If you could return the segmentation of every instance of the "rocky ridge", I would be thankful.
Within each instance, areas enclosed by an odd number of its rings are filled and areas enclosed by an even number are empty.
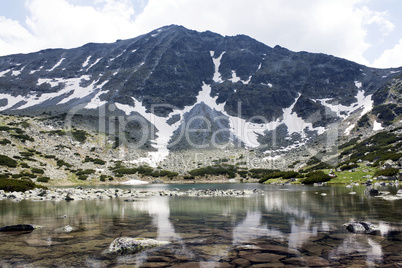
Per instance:
[[[344,137],[355,131],[372,132],[400,122],[400,82],[401,68],[385,69],[374,69],[328,55],[303,52],[293,52],[279,46],[271,48],[247,36],[223,36],[208,31],[200,33],[180,26],[170,25],[132,39],[120,40],[111,44],[89,44],[73,49],[51,49],[29,54],[0,57],[0,110],[6,114],[35,115],[47,115],[73,127],[84,128],[115,138],[109,141],[117,146],[124,145],[140,150],[128,150],[129,154],[140,155],[136,158],[156,167],[172,151],[207,149],[227,149],[240,148],[253,149],[258,153],[275,157],[277,153],[301,147],[306,144],[328,139],[333,129],[339,130],[337,136]]]

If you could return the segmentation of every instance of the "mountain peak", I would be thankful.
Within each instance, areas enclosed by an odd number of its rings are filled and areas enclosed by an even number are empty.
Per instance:
[[[240,140],[242,145],[259,148],[263,151],[284,148],[297,147],[320,136],[335,122],[350,131],[363,114],[369,112],[377,95],[386,96],[389,89],[383,86],[402,73],[402,69],[374,69],[332,56],[303,52],[294,52],[279,46],[272,48],[245,35],[224,36],[208,31],[200,33],[178,25],[168,25],[132,39],[119,41],[112,44],[100,44],[90,43],[74,49],[52,49],[24,55],[13,55],[0,57],[0,109],[1,113],[32,115],[50,114],[55,115],[74,113],[81,116],[75,123],[84,122],[86,118],[91,126],[99,131],[109,132],[117,128],[100,124],[98,118],[137,118],[136,123],[121,123],[127,128],[121,131],[133,139],[145,141],[140,147],[152,150],[152,143],[172,147],[164,130],[168,128],[171,136],[174,131],[167,122],[183,131],[194,130],[191,125],[193,117],[205,118],[205,124],[197,123],[196,131],[206,131],[211,134],[194,136],[205,138],[219,137],[213,134],[220,128],[227,128],[220,133],[226,133],[221,141]],[[211,109],[199,107],[191,111],[190,107],[203,102]],[[155,137],[149,136],[145,130],[155,128]],[[398,118],[399,104],[391,109]],[[225,118],[225,123],[214,122],[215,118]],[[373,115],[372,120],[380,120]]]

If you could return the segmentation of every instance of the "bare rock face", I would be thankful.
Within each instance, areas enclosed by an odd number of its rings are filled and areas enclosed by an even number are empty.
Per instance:
[[[146,250],[170,244],[172,242],[166,241],[160,241],[152,239],[142,238],[118,237],[120,238],[117,238],[110,244],[109,249],[109,253],[132,254],[133,254]]]

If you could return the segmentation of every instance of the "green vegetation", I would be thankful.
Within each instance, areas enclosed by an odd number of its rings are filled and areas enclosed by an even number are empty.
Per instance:
[[[165,176],[172,179],[173,178],[179,175],[177,174],[179,173],[165,170],[155,170],[151,167],[144,165],[143,165],[136,168],[127,168],[119,166],[118,165],[116,169],[113,169],[113,172],[118,176],[120,176],[132,174],[137,174],[137,173],[144,176],[161,177],[165,177]]]
[[[298,172],[292,171],[275,171],[277,172],[273,172],[262,177],[259,181],[259,183],[263,183],[271,179],[282,178],[283,180],[287,180],[292,178],[296,178],[299,174]]]
[[[71,131],[65,130],[59,130],[43,131],[39,132],[43,134],[45,134],[43,133],[56,135],[63,136],[71,134],[71,135],[73,138],[81,143],[85,142],[87,137],[90,136],[87,132],[83,130],[73,129]]]
[[[95,172],[95,170],[93,169],[84,169],[86,170],[79,169],[76,173],[76,175],[80,176],[81,175],[87,175],[94,174]]]
[[[366,114],[362,116],[357,123],[357,126],[360,127],[369,127],[370,125],[370,120],[368,114]]]
[[[0,145],[4,145],[11,144],[11,141],[7,139],[1,139],[0,141]]]
[[[344,156],[349,156],[349,162],[356,162],[360,159],[370,161],[378,161],[376,165],[383,161],[390,159],[394,161],[398,160],[402,156],[402,152],[400,150],[402,139],[399,135],[399,138],[395,133],[389,132],[380,132],[362,141],[357,143],[349,148],[346,149],[339,155]]]
[[[392,103],[388,104],[379,105],[373,108],[372,113],[373,114],[377,116],[386,126],[391,125],[395,119],[396,118],[400,115],[401,115],[401,108],[396,104],[390,104]]]
[[[59,159],[57,159],[57,166],[60,167],[64,166],[68,168],[72,167],[72,165],[68,163],[63,160]]]
[[[223,164],[221,165],[217,165],[204,167],[192,170],[188,172],[191,176],[202,176],[211,175],[215,176],[222,175],[227,176],[230,178],[234,178],[236,175],[236,170],[235,166],[231,165]]]
[[[359,167],[358,164],[354,163],[349,163],[351,164],[346,164],[341,166],[339,169],[342,171],[355,169],[355,168]]]
[[[276,170],[268,169],[259,168],[257,169],[250,169],[249,171],[250,177],[255,178],[261,178],[265,176],[266,175],[270,174],[274,172],[278,172],[281,170],[274,169]]]
[[[38,179],[37,177],[37,182],[40,182],[47,183],[51,180],[50,179],[49,177],[39,177]]]
[[[398,174],[399,173],[399,169],[395,168],[385,168],[387,169],[378,170],[375,174],[375,176],[394,176]]]
[[[103,160],[98,158],[91,158],[93,157],[86,156],[84,160],[84,162],[91,162],[98,165],[103,165],[107,162]]]
[[[1,178],[0,181],[0,190],[5,190],[3,191],[10,192],[17,191],[22,192],[36,188],[44,188],[42,187],[37,185],[33,182],[30,180],[17,180],[13,179]]]
[[[307,184],[311,184],[325,182],[327,182],[332,179],[331,178],[328,174],[326,174],[322,171],[315,171],[308,173],[305,178],[301,180],[301,183]]]
[[[23,142],[28,141],[34,142],[34,139],[28,135],[26,134],[12,134],[11,136],[18,139]]]
[[[86,175],[79,175],[78,178],[80,180],[85,180],[89,177]]]
[[[0,155],[0,165],[8,167],[13,168],[17,167],[18,162],[13,159],[9,157],[4,155]]]
[[[32,168],[31,171],[32,173],[37,174],[44,174],[44,170],[39,168]]]

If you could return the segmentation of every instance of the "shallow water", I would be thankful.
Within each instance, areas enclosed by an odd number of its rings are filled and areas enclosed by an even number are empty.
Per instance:
[[[148,190],[177,189],[261,189],[263,193],[244,197],[211,197],[207,198],[171,197],[149,197],[130,203],[118,198],[108,200],[44,202],[25,201],[17,202],[0,200],[0,226],[25,223],[45,226],[41,229],[25,233],[0,233],[0,266],[5,267],[181,267],[318,267],[334,266],[339,267],[382,267],[392,264],[402,263],[402,200],[391,201],[366,196],[361,185],[350,188],[343,186],[317,187],[299,186],[274,186],[255,184],[185,184],[181,185],[157,185],[123,186]],[[172,241],[170,245],[131,255],[116,255],[105,252],[114,239],[121,236],[149,238]],[[351,234],[341,225],[352,220],[365,220],[381,226],[382,235]],[[75,229],[67,234],[62,229],[67,224]],[[383,188],[393,194],[398,188]]]

